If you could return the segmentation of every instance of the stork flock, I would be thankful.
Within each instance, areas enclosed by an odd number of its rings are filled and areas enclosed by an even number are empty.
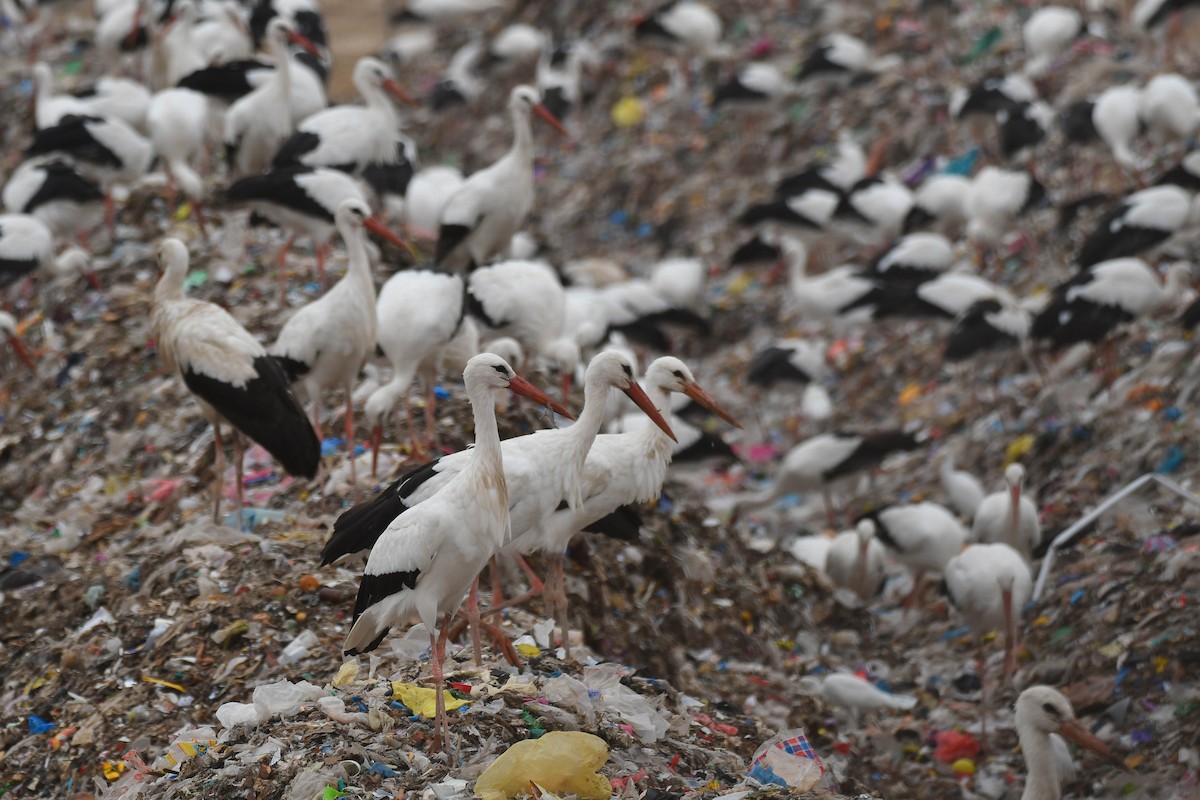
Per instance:
[[[939,383],[970,383],[973,405],[1007,419],[1115,395],[1140,352],[1133,344],[1145,324],[1191,328],[1200,318],[1191,291],[1200,152],[1187,150],[1200,124],[1200,98],[1184,67],[1197,57],[1178,36],[1187,4],[1140,0],[1132,10],[1041,5],[998,17],[1012,40],[1002,56],[981,38],[959,69],[918,72],[959,58],[964,43],[941,18],[959,4],[913,3],[899,27],[858,11],[841,15],[769,7],[731,34],[732,10],[679,0],[628,19],[606,12],[591,30],[566,30],[550,9],[505,13],[506,2],[407,2],[384,51],[352,67],[359,103],[327,104],[331,46],[316,0],[97,0],[92,19],[29,0],[5,0],[6,42],[26,55],[31,113],[2,188],[0,283],[9,287],[0,326],[16,357],[37,377],[59,353],[25,343],[48,293],[102,292],[95,264],[126,241],[149,238],[162,276],[145,300],[161,365],[179,376],[213,430],[212,519],[222,523],[227,432],[240,525],[247,438],[315,489],[344,447],[349,488],[320,556],[323,567],[368,553],[343,650],[350,657],[376,649],[392,629],[419,617],[430,634],[439,741],[448,739],[443,664],[461,606],[480,662],[484,629],[507,658],[520,661],[502,629],[505,610],[543,593],[571,657],[565,552],[581,530],[635,539],[675,460],[715,462],[722,484],[749,490],[711,501],[723,524],[782,535],[779,507],[809,532],[789,548],[863,608],[896,601],[908,621],[936,613],[924,579],[934,575],[976,639],[1003,633],[1002,683],[1015,679],[1032,567],[1043,546],[1044,462],[1022,452],[991,459],[971,425],[901,410]],[[206,299],[186,297],[191,267],[221,250],[268,277],[279,325],[250,317],[213,287]],[[568,206],[605,209],[628,198],[587,198],[589,183],[614,172],[651,223],[590,240]],[[718,419],[740,429],[764,401],[789,408],[790,447],[757,486],[745,459],[766,421],[724,440]],[[1022,741],[1054,728],[1111,757],[1051,688],[1015,707]],[[457,380],[474,418],[474,448],[449,453],[437,395]],[[694,129],[751,143],[751,167],[715,147],[702,161],[662,143]],[[500,440],[505,389],[547,408],[546,429]],[[855,398],[879,387],[871,366],[888,360],[906,386],[893,407],[864,408]],[[50,59],[67,30],[87,30],[86,83]],[[473,125],[473,152],[451,160],[438,135]],[[1057,780],[1032,758],[1027,797],[1057,797]],[[687,162],[686,185],[655,185],[655,160]],[[139,195],[162,213],[151,238],[133,217]],[[505,600],[503,565],[518,562],[529,586]],[[383,453],[408,461],[375,493]],[[877,492],[877,474],[905,484],[904,498]],[[735,187],[733,204],[697,185],[710,180]],[[490,606],[480,609],[479,577],[491,564]],[[703,390],[692,369],[709,371],[721,392]],[[385,436],[402,404],[406,435]],[[555,399],[516,370],[553,381]],[[978,670],[988,684],[988,651],[980,645]],[[545,555],[545,581],[525,558]],[[993,493],[963,465],[987,471]],[[1018,386],[1002,403],[995,382]],[[316,281],[295,280],[311,261]]]

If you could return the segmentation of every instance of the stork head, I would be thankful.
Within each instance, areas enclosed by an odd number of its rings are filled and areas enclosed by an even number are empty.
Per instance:
[[[1118,767],[1125,769],[1125,764],[1105,743],[1093,734],[1076,718],[1071,704],[1067,698],[1051,687],[1036,684],[1024,690],[1017,699],[1015,706],[1015,722],[1022,744],[1031,749],[1036,742],[1035,735],[1046,736],[1054,732],[1073,742],[1100,755]]]
[[[507,362],[499,356],[491,353],[482,353],[470,358],[464,370],[464,379],[469,393],[474,388],[481,387],[491,391],[507,389],[540,405],[550,406],[558,413],[569,418],[574,418],[567,410],[554,401],[541,390],[517,374]]]
[[[268,23],[267,32],[267,39],[271,46],[274,53],[286,53],[288,43],[297,45],[319,59],[322,55],[320,48],[308,38],[298,33],[290,23],[281,17],[276,16]]]
[[[596,355],[589,363],[585,379],[587,385],[586,394],[594,397],[597,395],[604,396],[610,387],[622,391],[664,433],[674,441],[678,441],[670,426],[650,398],[635,380],[632,362],[628,356],[618,350],[607,350]]]
[[[355,199],[347,199],[340,204],[335,214],[335,223],[345,239],[350,231],[360,231],[364,229],[412,253],[412,248],[408,243],[401,239],[370,213],[370,209],[365,202]]]
[[[521,365],[524,360],[524,350],[518,341],[511,337],[499,337],[486,343],[482,349],[483,352],[489,352],[499,356],[511,364]]]
[[[401,88],[395,80],[391,71],[382,61],[372,57],[363,57],[357,62],[353,77],[353,82],[363,96],[369,96],[377,91],[382,91],[411,106],[420,106],[419,102]]]
[[[541,103],[541,96],[537,89],[528,85],[518,85],[511,90],[508,106],[514,112],[527,116],[532,113],[559,133],[565,137],[570,137],[569,133],[563,125],[546,106]]]
[[[689,368],[680,359],[673,357],[661,357],[650,364],[645,375],[646,384],[664,393],[676,392],[684,394],[703,407],[738,428],[742,427],[735,417],[721,406],[698,384]]]
[[[53,269],[56,275],[73,278],[82,277],[95,289],[99,290],[103,288],[99,278],[92,266],[90,253],[78,247],[72,247],[67,249],[55,259]]]

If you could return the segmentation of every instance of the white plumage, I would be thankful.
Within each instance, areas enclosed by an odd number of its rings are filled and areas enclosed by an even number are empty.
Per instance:
[[[831,543],[826,558],[825,572],[837,585],[853,592],[865,603],[878,594],[885,580],[884,546],[875,538],[876,528],[873,521],[865,519],[858,522],[854,530],[840,532]]]
[[[939,469],[940,481],[952,507],[966,520],[972,520],[986,495],[983,485],[973,474],[956,468],[953,455],[946,452],[942,457]]]
[[[921,502],[913,504],[887,507],[875,515],[878,535],[894,552],[897,559],[918,576],[927,571],[942,572],[949,560],[959,552],[968,539],[968,531],[947,508],[930,502]]]
[[[945,237],[936,233],[913,233],[903,237],[875,262],[873,270],[886,278],[896,273],[905,273],[933,274],[946,272],[955,264],[956,255],[953,244]]]
[[[638,24],[637,34],[643,37],[667,39],[686,51],[702,56],[711,53],[721,38],[722,26],[720,18],[706,5],[690,0],[677,0],[660,9]]]
[[[938,174],[927,179],[914,193],[913,206],[905,220],[904,231],[911,232],[921,227],[929,226],[938,232],[948,235],[956,234],[967,221],[966,200],[972,181],[965,176],[949,174]]]
[[[1142,88],[1138,113],[1140,119],[1158,141],[1186,140],[1194,134],[1200,122],[1200,97],[1192,83],[1181,75],[1174,73],[1156,75]]]
[[[914,201],[912,192],[903,184],[891,178],[872,177],[862,179],[843,196],[835,213],[835,218],[843,219],[853,234],[858,234],[861,224],[870,228],[868,236],[876,239],[890,239],[899,233],[912,207]]]
[[[377,343],[392,366],[391,380],[377,390],[367,399],[364,411],[372,430],[372,441],[376,460],[385,422],[398,400],[406,395],[419,371],[426,374],[426,433],[423,440],[410,428],[410,442],[432,441],[435,435],[433,376],[439,351],[453,339],[463,319],[463,282],[459,276],[432,270],[403,270],[390,277],[380,290],[376,305]]]
[[[71,165],[60,159],[32,159],[22,163],[10,176],[1,195],[5,209],[10,212],[30,214],[47,226],[55,238],[82,236],[103,222],[103,192],[97,183],[84,176]]]
[[[1031,559],[1033,551],[1041,542],[1041,531],[1036,504],[1028,495],[1022,492],[1025,470],[1020,464],[1009,464],[1003,473],[1007,490],[987,495],[979,505],[974,517],[972,536],[977,543],[1005,543],[1023,556],[1027,561]]]
[[[506,154],[490,166],[471,175],[443,206],[439,221],[440,229],[435,261],[446,268],[461,269],[469,264],[484,265],[507,247],[514,233],[523,226],[533,206],[533,151],[530,115],[536,113],[565,135],[560,123],[541,105],[537,90],[529,86],[517,86],[511,91],[508,105],[514,130],[513,145]]]
[[[203,179],[196,168],[205,152],[207,127],[209,115],[209,104],[205,95],[188,89],[175,88],[161,91],[153,95],[147,114],[147,125],[153,150],[163,162],[172,193],[176,185],[190,202],[197,204],[206,196],[206,188]]]
[[[1023,756],[1027,767],[1027,776],[1021,800],[1059,800],[1064,779],[1056,762],[1059,749],[1056,734],[1100,755],[1122,770],[1128,769],[1123,761],[1077,719],[1069,700],[1056,690],[1046,686],[1031,686],[1021,693],[1015,704],[1015,722]]]
[[[229,108],[225,116],[223,138],[231,169],[235,175],[242,176],[260,173],[269,165],[278,150],[292,132],[294,122],[291,103],[292,61],[287,47],[288,39],[296,35],[282,18],[274,17],[268,25],[267,45],[276,67],[257,88],[239,99]]]
[[[807,273],[807,250],[800,240],[789,237],[781,237],[781,248],[788,267],[789,287],[795,306],[802,316],[816,320],[837,321],[847,325],[863,323],[870,319],[872,308],[866,307],[850,309],[857,302],[875,290],[876,284],[857,267],[850,265],[839,266],[811,277]]]
[[[437,165],[423,168],[414,174],[406,189],[404,211],[405,219],[409,232],[413,235],[431,239],[436,238],[441,211],[449,199],[463,184],[464,178],[461,172],[453,167]]]
[[[1034,11],[1021,29],[1025,48],[1029,56],[1025,68],[1025,74],[1036,77],[1045,73],[1055,58],[1063,52],[1076,40],[1083,28],[1083,19],[1079,12],[1074,9],[1057,6],[1044,6]]]
[[[1133,151],[1133,143],[1142,125],[1139,113],[1141,102],[1141,90],[1129,84],[1107,88],[1097,97],[1092,112],[1092,121],[1098,135],[1110,148],[1117,163],[1127,169],[1141,169],[1144,165],[1143,160]]]
[[[198,19],[198,12],[195,4],[190,0],[179,0],[174,5],[171,17],[167,24],[160,32],[159,54],[164,66],[162,72],[155,75],[156,86],[173,87],[185,76],[206,66],[208,61],[193,40],[195,26]]]
[[[1011,171],[989,166],[981,170],[973,180],[966,198],[966,211],[968,216],[967,235],[975,240],[986,243],[996,243],[1010,230],[1017,216],[1041,200],[1045,193],[1041,184],[1029,173],[1022,171]]]
[[[823,676],[805,676],[800,679],[800,684],[804,692],[820,698],[829,705],[847,711],[856,725],[859,714],[889,710],[907,711],[916,705],[917,700],[914,696],[890,694],[879,689],[872,684],[852,674],[840,673],[834,673]]]
[[[976,636],[982,636],[993,631],[1005,631],[1005,673],[1010,677],[1015,670],[1015,655],[1020,633],[1019,615],[1032,594],[1032,578],[1026,562],[1017,551],[1004,543],[972,544],[947,562],[944,573],[947,590],[955,607],[964,618]]]

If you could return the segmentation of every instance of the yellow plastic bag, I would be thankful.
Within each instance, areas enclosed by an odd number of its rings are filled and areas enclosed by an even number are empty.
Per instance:
[[[611,783],[597,771],[608,759],[608,745],[600,738],[587,732],[548,732],[540,738],[516,743],[489,765],[476,783],[475,795],[483,800],[501,800],[530,794],[530,783],[535,783],[549,792],[577,795],[582,800],[607,800],[612,794]]]
[[[423,687],[414,684],[392,681],[394,699],[398,700],[418,715],[431,719],[436,715],[436,690]],[[456,698],[448,691],[444,691],[445,705],[447,711],[456,709],[469,703],[471,701]]]

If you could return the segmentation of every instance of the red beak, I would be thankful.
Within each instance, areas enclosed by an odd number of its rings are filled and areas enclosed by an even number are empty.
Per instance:
[[[364,227],[372,233],[409,252],[414,258],[418,257],[416,251],[407,243],[390,230],[384,224],[374,217],[369,217],[364,220]]]
[[[574,416],[564,407],[553,400],[541,390],[517,374],[510,379],[509,389],[516,394],[531,400],[539,405],[548,406],[557,413],[569,419],[574,420]]]
[[[570,370],[566,370],[564,369],[561,376],[561,383],[562,399],[563,405],[570,401],[570,392],[572,385],[572,374]]]
[[[8,336],[9,343],[16,356],[36,375],[36,366],[31,354],[18,335],[14,333]]]
[[[624,392],[666,435],[674,441],[678,441],[672,430],[643,389],[634,381]]]
[[[385,79],[382,85],[385,90],[399,100],[413,107],[419,107],[421,103],[403,90],[393,79]]]
[[[563,136],[569,138],[570,134],[557,117],[545,106],[540,103],[533,108],[533,112],[542,120]]]
[[[720,417],[737,428],[743,428],[737,419],[729,412],[722,407],[704,390],[697,383],[692,383],[685,387],[684,394],[706,409]]]
[[[128,47],[132,47],[137,40],[137,33],[141,26],[143,13],[140,1],[136,6],[131,28],[126,39],[126,43]],[[174,20],[172,18],[164,29],[164,32]]]
[[[382,425],[376,425],[372,428],[371,435],[372,461],[372,467],[371,474],[373,479],[377,474],[377,468],[379,452],[381,445],[383,432]]]
[[[294,31],[289,31],[287,35],[288,41],[300,47],[315,57],[322,58],[323,55],[319,47],[311,40],[307,37]]]
[[[1089,731],[1075,718],[1062,723],[1059,732],[1062,736],[1080,746],[1099,754],[1111,763],[1127,771],[1129,771],[1122,759],[1110,750],[1105,742],[1101,740]]]

